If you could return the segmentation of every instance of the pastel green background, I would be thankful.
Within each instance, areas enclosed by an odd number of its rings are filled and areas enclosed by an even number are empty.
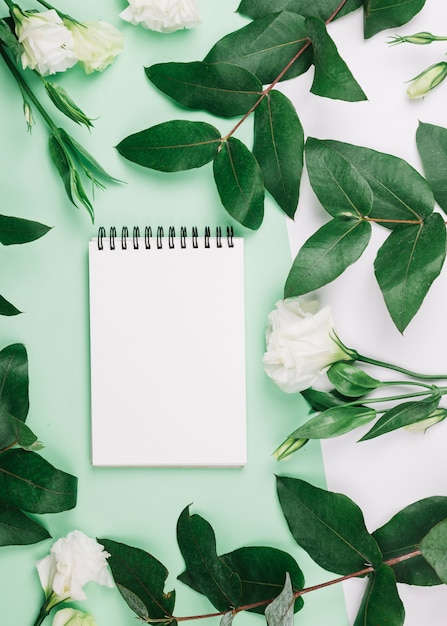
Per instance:
[[[218,552],[225,553],[243,545],[269,545],[288,551],[299,561],[309,586],[333,577],[313,564],[292,540],[280,510],[275,491],[274,473],[300,477],[323,487],[325,482],[319,444],[311,444],[290,461],[279,465],[270,455],[306,411],[299,397],[285,395],[274,386],[262,370],[266,316],[282,294],[282,287],[291,261],[285,218],[271,198],[267,196],[265,221],[256,234],[235,225],[236,234],[246,237],[246,303],[248,464],[242,469],[93,469],[90,462],[90,417],[87,243],[100,226],[227,224],[232,223],[219,202],[210,165],[198,170],[174,174],[157,173],[133,165],[121,158],[114,147],[126,135],[173,118],[210,121],[223,131],[230,129],[235,121],[217,119],[201,112],[182,110],[158,92],[147,80],[142,67],[158,62],[200,60],[218,38],[246,23],[236,12],[238,1],[197,0],[203,23],[199,28],[164,36],[125,23],[117,17],[126,4],[124,0],[60,1],[57,7],[81,20],[104,19],[119,27],[125,36],[125,51],[103,74],[87,76],[77,67],[56,78],[87,113],[96,119],[91,133],[54,114],[54,118],[80,141],[110,173],[123,181],[95,194],[96,222],[92,225],[85,210],[71,206],[48,156],[46,127],[37,113],[32,135],[27,134],[20,93],[4,65],[0,65],[1,213],[37,220],[53,227],[43,239],[21,246],[3,247],[0,251],[0,293],[24,312],[20,316],[0,319],[1,348],[18,341],[26,344],[29,359],[31,407],[27,423],[45,444],[42,455],[56,466],[79,477],[78,505],[73,511],[41,518],[55,540],[76,528],[96,537],[107,537],[143,548],[163,562],[170,572],[166,590],[177,590],[176,615],[204,613],[214,610],[208,601],[175,579],[184,567],[175,538],[176,519],[186,505],[207,519],[216,531]],[[12,626],[31,626],[43,599],[34,563],[48,553],[52,540],[32,546],[2,548],[0,555],[0,623]],[[99,626],[132,626],[136,619],[117,591],[88,585],[88,600],[76,606],[93,613]],[[297,619],[302,626],[347,625],[341,588],[333,588],[306,596],[305,607]],[[251,122],[238,131],[238,138],[250,142]],[[260,616],[245,615],[237,619],[242,623],[264,623]],[[50,111],[52,107],[35,80],[28,76]],[[38,8],[29,1],[22,8]]]

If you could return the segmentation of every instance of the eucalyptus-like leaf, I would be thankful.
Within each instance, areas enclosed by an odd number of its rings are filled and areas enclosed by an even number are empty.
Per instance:
[[[216,542],[214,532],[210,524],[203,518],[196,514],[190,516],[188,507],[182,511],[177,524],[177,538],[180,550],[185,562],[186,570],[179,576],[180,580],[208,598],[218,611],[225,612],[240,605],[242,586],[240,578],[225,562],[216,552]]]
[[[15,507],[8,504],[0,499],[0,546],[15,545],[27,545],[36,543],[49,538],[50,536],[47,530],[39,523],[31,519],[21,511]]]
[[[175,120],[162,123],[131,135],[122,140],[117,146],[119,153],[127,159],[145,167],[168,172],[181,171],[200,167],[213,160],[221,143],[221,136],[219,131],[213,126],[207,123],[181,120]]]
[[[76,123],[82,125],[84,125],[88,128],[93,127],[92,120],[79,108],[66,91],[66,90],[56,83],[44,79],[45,89],[50,99],[58,110],[62,112],[67,117]]]
[[[4,245],[21,244],[33,241],[38,239],[47,233],[52,228],[38,222],[22,218],[19,218],[11,216],[0,215],[0,242]]]
[[[273,82],[295,56],[296,60],[282,78],[283,80],[292,78],[305,72],[309,68],[312,61],[312,54],[307,36],[304,17],[289,11],[282,11],[277,13],[271,13],[259,18],[238,30],[225,36],[215,44],[204,59],[207,63],[226,62],[242,66],[257,76],[263,85]]]
[[[404,24],[411,20],[424,6],[426,0],[407,0],[404,2],[399,2],[395,0],[364,0],[364,34],[365,38],[369,38],[381,31],[386,29],[395,28]]]
[[[157,88],[183,106],[194,109],[204,109],[215,115],[229,117],[245,114],[258,100],[262,91],[262,85],[256,76],[249,71],[242,67],[228,63],[218,63],[190,62],[188,63],[160,63],[145,68],[146,75]]]
[[[395,515],[385,524],[374,532],[373,534],[383,554],[384,560],[399,557],[417,550],[421,541],[435,525],[447,518],[447,496],[433,496],[418,501],[404,508]],[[428,586],[441,584],[442,582],[430,564],[421,556],[416,556],[410,559],[399,562],[392,566],[397,581],[411,585]]]
[[[358,506],[346,496],[318,488],[300,479],[285,477],[277,477],[277,489],[281,507],[295,541],[304,549],[317,564],[327,570],[344,575],[363,570],[368,562],[377,567],[382,561],[382,556],[376,542],[365,528],[363,514]]]
[[[343,273],[345,269],[358,260],[368,244],[371,236],[371,225],[366,221],[355,218],[335,218],[316,231],[303,245],[295,258],[286,280],[284,291],[285,298],[301,295],[315,290],[332,281]]]
[[[323,439],[336,437],[342,435],[366,424],[376,417],[376,411],[371,408],[363,406],[351,406],[339,405],[325,410],[311,417],[307,422],[291,433],[290,437],[302,439]]]
[[[440,399],[439,393],[426,399],[418,401],[411,401],[402,403],[386,411],[374,425],[359,441],[365,441],[387,433],[402,427],[425,420],[438,406]]]
[[[330,366],[327,372],[327,376],[338,392],[343,395],[349,397],[360,397],[381,386],[381,382],[369,375],[361,369],[349,363],[340,361]]]
[[[286,574],[285,582],[281,593],[267,606],[265,610],[266,621],[268,626],[293,626],[294,622],[293,603],[294,605],[293,591],[289,574]]]
[[[242,0],[237,10],[238,13],[245,15],[253,19],[261,17],[276,11],[285,10],[295,12],[305,17],[312,16],[317,17],[325,21],[336,11],[340,4],[340,0]],[[342,16],[357,9],[363,5],[363,0],[347,0],[344,6],[337,14],[337,18]]]
[[[447,179],[446,175],[447,167],[447,128],[420,122],[416,134],[416,141],[418,149],[422,162],[426,178],[432,189],[437,202],[443,211],[447,213]]]
[[[389,312],[397,327],[402,333],[419,309],[431,285],[440,273],[446,256],[446,230],[444,222],[440,214],[434,213],[425,219],[420,225],[401,225],[392,232],[379,250],[374,264],[375,274]]]
[[[346,160],[368,184],[372,192],[372,205],[368,215],[386,227],[395,228],[397,224],[385,220],[400,221],[409,221],[416,223],[433,212],[435,202],[432,190],[425,179],[411,166],[404,160],[394,156],[364,147],[338,141],[312,139],[313,147],[318,146],[326,148],[325,159],[328,151],[332,151],[334,158]],[[326,209],[328,203],[323,203]]]
[[[267,547],[244,547],[221,556],[222,560],[239,576],[242,583],[242,594],[240,604],[243,606],[271,600],[279,595],[283,587],[286,574],[290,577],[292,586],[295,590],[304,588],[304,576],[296,561],[288,554],[278,549]],[[294,603],[293,613],[298,611],[305,605],[303,600],[300,596]],[[253,612],[263,614],[266,606],[259,606],[248,610]]]
[[[422,540],[420,544],[420,548],[422,555],[425,559],[432,567],[443,583],[447,584],[447,561],[446,557],[447,551],[447,519],[444,519],[432,528]]]
[[[21,313],[21,311],[11,303],[2,296],[0,294],[0,315],[6,316],[10,316],[17,315]]]
[[[388,565],[383,564],[370,575],[367,588],[364,594],[360,608],[355,620],[354,626],[375,626],[379,625],[396,626],[401,626],[404,624],[405,612],[403,604],[399,596],[393,571]]]
[[[42,448],[42,444],[38,441],[36,436],[24,422],[10,414],[2,408],[0,403],[0,452],[11,447],[16,445],[28,450],[38,450]]]
[[[12,449],[0,454],[0,488],[1,498],[8,503],[31,513],[54,513],[64,511],[75,507],[77,495],[77,478],[57,469],[39,455],[34,452],[17,449]]]
[[[243,225],[251,229],[257,229],[261,225],[264,214],[264,184],[261,170],[255,158],[248,148],[238,139],[231,137],[222,143],[221,148],[216,155],[213,162],[214,178],[222,204],[231,216]]]
[[[315,68],[314,77],[310,92],[320,96],[354,102],[368,99],[346,64],[339,54],[335,44],[327,32],[324,21],[316,17],[308,17],[305,23],[307,35],[311,39],[313,52],[313,61]]]
[[[128,605],[141,619],[149,621],[149,617],[153,619],[160,619],[173,614],[175,602],[175,590],[165,593],[164,588],[168,573],[166,567],[150,554],[140,549],[108,539],[100,538],[99,541],[110,555],[108,562],[115,582],[119,591]]]
[[[29,408],[29,384],[27,351],[24,345],[20,343],[16,343],[8,346],[0,351],[0,405],[1,411],[8,413],[12,415],[23,422],[26,420]]]
[[[272,90],[257,107],[255,113],[253,153],[259,164],[263,174],[265,186],[283,210],[289,217],[293,218],[298,204],[300,184],[303,166],[304,135],[302,126],[294,106],[288,98],[277,90]]]
[[[321,204],[332,217],[343,215],[361,218],[368,215],[372,207],[373,201],[373,193],[370,185],[363,174],[359,171],[355,163],[350,162],[345,156],[333,148],[330,143],[309,137],[306,142],[305,150],[306,158],[306,165],[311,185]]]

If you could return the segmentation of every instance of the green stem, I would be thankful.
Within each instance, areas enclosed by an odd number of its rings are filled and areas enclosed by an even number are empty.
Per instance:
[[[28,85],[6,52],[2,45],[0,45],[0,53],[22,92],[26,94],[30,100],[34,105],[50,128],[53,133],[58,133],[58,128]]]
[[[9,9],[12,11],[12,9],[13,9],[15,5],[16,7],[15,3],[12,2],[12,0],[4,0]]]
[[[405,375],[410,376],[417,379],[426,380],[447,380],[447,375],[436,375],[424,374],[418,373],[396,365],[374,359],[357,353],[356,360],[369,364],[382,367],[396,371]]]
[[[447,387],[435,387],[434,389],[415,393],[402,394],[398,395],[375,398],[365,400],[360,399],[348,402],[342,406],[355,406],[365,404],[374,404],[382,402],[389,402],[397,400],[408,399],[425,396],[435,395],[435,393],[439,393],[441,395],[447,394]]]

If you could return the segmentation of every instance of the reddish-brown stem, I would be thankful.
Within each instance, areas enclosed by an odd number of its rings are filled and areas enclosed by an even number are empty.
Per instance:
[[[305,588],[294,592],[293,599],[295,600],[305,594],[315,591],[356,578],[362,577],[375,571],[375,569],[371,564],[363,569],[328,581],[323,583]],[[182,622],[215,617],[221,617],[227,612],[217,612],[213,613],[180,617],[170,617],[155,619],[149,617],[146,621],[152,623],[162,623],[167,624],[173,621]],[[383,563],[391,567],[397,564],[421,555],[420,548],[413,551],[384,561]],[[233,616],[241,612],[270,604],[274,600],[272,599],[257,602],[235,608],[232,610]]]
[[[306,39],[300,49],[281,71],[271,84],[262,91],[260,97],[229,132],[221,139],[224,141],[228,140],[256,109],[262,101],[285,75],[290,68],[311,44],[311,39]],[[338,6],[328,19],[324,22],[327,24],[334,20],[337,15],[346,4],[347,0],[342,0]]]

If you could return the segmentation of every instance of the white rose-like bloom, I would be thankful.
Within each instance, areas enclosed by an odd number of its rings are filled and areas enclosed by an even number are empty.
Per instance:
[[[15,5],[12,12],[14,18],[16,35],[24,50],[21,59],[23,68],[35,69],[43,76],[63,71],[75,65],[78,60],[73,49],[73,38],[71,33],[66,27],[57,12],[53,9],[37,13],[22,11]]]
[[[76,530],[54,543],[50,550],[50,554],[36,564],[41,584],[47,597],[53,596],[52,606],[65,600],[76,601],[85,599],[86,595],[82,588],[89,582],[95,582],[100,585],[113,587],[114,583],[110,573],[107,568],[107,559],[110,555],[104,550],[103,546],[80,531]]]
[[[141,23],[145,28],[164,33],[170,33],[180,29],[195,27],[201,23],[201,19],[196,8],[194,0],[129,0],[129,6],[119,14],[121,18],[136,25]]]
[[[333,363],[342,360],[354,360],[355,352],[348,349],[337,339],[334,329],[332,314],[330,306],[319,309],[319,303],[315,300],[310,301],[299,297],[282,300],[276,303],[276,309],[269,314],[266,335],[266,351],[263,358],[264,369],[269,377],[284,391],[288,393],[295,393],[309,388],[322,371]]]
[[[81,23],[78,24],[68,19],[64,19],[65,26],[72,32],[74,53],[83,66],[87,74],[97,71],[102,71],[112,63],[117,55],[122,51],[124,43],[123,36],[120,31],[110,24],[105,22],[98,21]]]
[[[65,608],[60,610],[55,614],[52,624],[52,626],[96,626],[96,623],[92,616],[81,611],[71,608]]]

